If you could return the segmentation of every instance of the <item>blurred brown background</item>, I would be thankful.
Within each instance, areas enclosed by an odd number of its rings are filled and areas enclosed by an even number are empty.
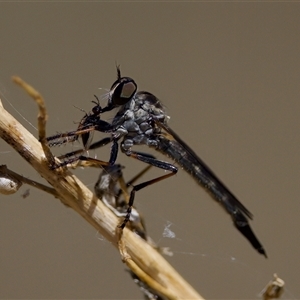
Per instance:
[[[299,273],[299,168],[300,164],[299,115],[300,104],[299,100],[300,6],[296,3],[47,3],[0,3],[0,91],[4,106],[36,136],[36,132],[28,122],[36,126],[37,108],[31,99],[9,80],[12,75],[18,75],[38,89],[46,100],[49,117],[47,126],[48,134],[75,129],[83,114],[76,106],[88,111],[92,108],[93,95],[102,96],[116,78],[115,62],[120,63],[123,76],[133,77],[141,89],[150,91],[162,100],[171,116],[170,125],[222,179],[255,216],[252,227],[267,251],[269,258],[265,259],[257,253],[233,226],[230,219],[217,204],[181,170],[178,175],[138,193],[135,204],[144,215],[149,233],[160,246],[169,246],[175,255],[168,260],[207,299],[254,299],[276,271],[286,282],[285,299],[300,298]],[[80,217],[53,198],[31,188],[29,197],[23,199],[21,195],[28,187],[24,186],[16,195],[8,197],[0,196],[0,298],[54,298],[141,299],[142,295],[126,273],[117,251]],[[0,140],[0,163],[30,178],[43,182],[42,178],[5,143]],[[126,165],[125,176],[129,179],[143,167],[142,163],[133,162],[120,153],[118,161]],[[98,175],[98,170],[84,169],[75,173],[92,189]],[[163,229],[171,223],[170,229],[176,233],[176,239],[163,238]],[[62,154],[81,145],[76,144],[55,149],[55,154]],[[95,152],[102,159],[109,159],[109,147]],[[151,178],[163,172],[153,170],[144,178]],[[27,122],[11,107],[7,100],[26,118]]]

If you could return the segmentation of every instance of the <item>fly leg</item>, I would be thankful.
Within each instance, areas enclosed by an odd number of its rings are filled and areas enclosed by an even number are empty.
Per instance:
[[[113,165],[115,162],[117,157],[118,151],[118,145],[117,141],[113,140],[113,141],[108,137],[101,139],[101,140],[94,143],[87,149],[81,149],[74,151],[68,153],[58,157],[60,159],[64,159],[65,161],[52,167],[54,169],[61,167],[63,167],[78,161],[85,161],[89,162],[92,166],[106,166]],[[81,155],[79,155],[86,151],[91,150],[93,150],[102,147],[106,145],[111,142],[114,142],[113,143],[111,149],[109,162],[107,162]]]
[[[118,145],[119,147],[117,140],[112,140],[112,144],[110,154],[110,158],[108,162],[106,162],[96,159],[88,157],[81,155],[78,158],[78,160],[82,161],[86,161],[91,163],[92,165],[97,166],[107,166],[114,165],[117,158],[118,152]],[[93,145],[90,145],[92,146],[88,149],[94,149]],[[99,143],[101,142],[100,140]]]
[[[118,226],[123,229],[126,225],[126,224],[130,219],[130,217],[134,201],[135,195],[136,192],[148,186],[168,178],[176,174],[178,170],[179,169],[172,164],[159,160],[155,158],[151,155],[145,153],[132,151],[126,151],[125,154],[130,157],[134,158],[150,165],[171,172],[169,173],[158,177],[133,186],[132,190],[131,190],[127,211],[127,213],[124,219],[122,224]]]

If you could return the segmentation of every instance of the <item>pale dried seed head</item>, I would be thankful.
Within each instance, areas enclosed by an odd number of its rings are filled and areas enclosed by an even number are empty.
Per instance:
[[[0,173],[0,193],[6,195],[8,195],[16,193],[22,185],[22,182],[19,180],[7,174]]]

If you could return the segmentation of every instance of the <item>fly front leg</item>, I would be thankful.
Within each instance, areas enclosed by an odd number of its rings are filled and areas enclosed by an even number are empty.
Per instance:
[[[104,138],[99,141],[94,143],[87,149],[80,149],[66,154],[58,157],[60,159],[64,159],[64,161],[52,167],[52,169],[55,169],[59,167],[63,167],[69,165],[71,165],[79,161],[86,161],[90,163],[90,165],[94,166],[103,167],[107,166],[114,165],[117,158],[118,152],[118,144],[117,140],[113,140],[109,137],[105,138]],[[110,158],[108,162],[93,158],[92,158],[82,155],[82,153],[87,151],[88,150],[94,150],[98,148],[102,147],[106,145],[111,142],[112,142],[112,144],[110,154]]]
[[[110,154],[110,158],[108,162],[106,162],[96,159],[84,156],[82,156],[82,155],[78,157],[78,160],[83,161],[87,161],[94,165],[103,166],[110,166],[114,165],[117,158],[118,152],[118,143],[116,139],[112,140],[112,144]]]
[[[126,150],[128,151],[124,151],[127,156],[131,157],[148,164],[152,166],[157,167],[170,172],[170,173],[166,174],[142,183],[135,185],[134,184],[130,194],[130,195],[127,212],[122,224],[118,226],[123,229],[126,225],[126,224],[130,219],[130,217],[134,201],[135,195],[136,192],[148,186],[168,178],[176,174],[178,170],[178,168],[172,164],[162,161],[157,159],[151,155],[145,153],[132,151],[130,150]]]

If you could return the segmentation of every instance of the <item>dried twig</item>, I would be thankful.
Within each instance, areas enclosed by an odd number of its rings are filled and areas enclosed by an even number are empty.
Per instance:
[[[284,287],[285,283],[281,278],[280,279],[276,273],[274,274],[273,275],[274,279],[270,281],[262,291],[261,290],[260,297],[261,295],[263,300],[279,299],[283,293],[284,291]]]
[[[6,165],[0,165],[0,180],[3,184],[5,179],[9,184],[11,188],[11,190],[6,189],[7,192],[5,193],[5,190],[3,186],[3,194],[10,194],[15,193],[23,183],[27,184],[41,190],[50,194],[57,198],[58,194],[55,189],[49,187],[32,180],[16,173],[9,169],[8,169]]]
[[[37,104],[39,109],[38,120],[38,126],[39,140],[41,143],[44,152],[49,163],[53,164],[54,162],[54,158],[46,142],[46,123],[48,116],[47,116],[45,103],[43,97],[35,89],[20,78],[15,76],[12,79],[15,83],[19,85],[34,99]]]

